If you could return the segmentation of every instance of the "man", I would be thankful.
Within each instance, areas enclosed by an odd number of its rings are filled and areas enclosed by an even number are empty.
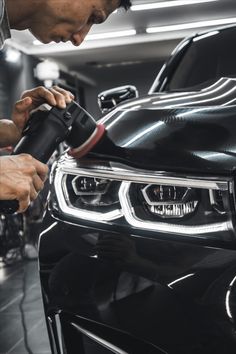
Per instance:
[[[111,13],[119,7],[129,8],[131,4],[129,0],[0,0],[0,49],[5,40],[10,37],[10,29],[22,30],[29,29],[35,37],[44,43],[48,43],[52,41],[59,42],[64,42],[71,41],[74,45],[79,46],[82,42],[89,31],[93,24],[98,24],[104,22]],[[38,161],[29,155],[25,154],[15,156],[0,157],[0,200],[8,200],[17,199],[19,202],[19,212],[25,211],[29,205],[30,201],[35,200],[39,191],[43,188],[47,173],[47,166]],[[74,98],[69,92],[56,87],[49,90],[40,87],[24,93],[13,109],[12,120],[0,120],[0,146],[13,145],[20,139],[22,130],[29,116],[30,111],[34,109],[44,102],[62,108]]]

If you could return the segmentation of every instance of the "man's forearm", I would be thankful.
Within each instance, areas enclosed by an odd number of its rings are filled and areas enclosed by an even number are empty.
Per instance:
[[[0,121],[0,147],[5,147],[11,145],[15,145],[19,140],[21,136],[19,131],[15,124],[10,120],[2,119]]]

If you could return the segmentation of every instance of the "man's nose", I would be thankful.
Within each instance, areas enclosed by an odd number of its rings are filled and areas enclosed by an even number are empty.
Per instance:
[[[73,45],[78,46],[83,42],[84,38],[81,37],[80,33],[74,33],[71,37],[71,41]]]
[[[88,25],[86,26],[82,29],[77,32],[73,33],[71,37],[71,41],[73,45],[78,46],[83,42],[90,29],[92,26],[93,25]]]

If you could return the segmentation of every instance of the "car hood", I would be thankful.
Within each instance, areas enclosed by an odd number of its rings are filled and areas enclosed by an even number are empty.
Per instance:
[[[144,168],[156,170],[204,173],[231,173],[236,168],[236,79],[222,78],[209,86],[199,90],[188,92],[175,92],[154,94],[127,102],[118,106],[101,120],[106,126],[106,136],[100,144],[93,150],[93,154],[98,154],[110,159],[121,160],[127,164]]]

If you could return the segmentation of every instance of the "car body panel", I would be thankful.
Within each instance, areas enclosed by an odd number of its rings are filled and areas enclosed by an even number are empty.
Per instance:
[[[156,169],[168,171],[190,171],[199,173],[204,172],[222,173],[233,172],[236,166],[235,157],[236,146],[234,131],[236,124],[236,101],[235,97],[236,87],[236,79],[223,78],[196,92],[162,93],[141,98],[119,106],[100,121],[106,125],[107,136],[111,143],[101,142],[92,152],[109,155],[115,158],[119,157],[127,164],[149,169]]]

